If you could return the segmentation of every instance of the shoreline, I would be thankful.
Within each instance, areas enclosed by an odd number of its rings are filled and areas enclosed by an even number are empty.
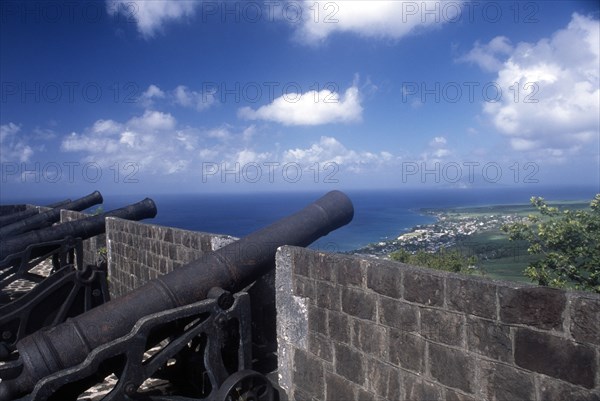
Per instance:
[[[466,206],[447,208],[425,208],[410,211],[421,215],[434,217],[435,221],[429,224],[420,224],[414,226],[394,239],[371,243],[346,253],[357,255],[388,259],[390,254],[403,248],[412,253],[421,250],[432,253],[442,248],[450,248],[464,245],[469,243],[469,238],[476,234],[480,234],[500,231],[503,225],[526,221],[527,215],[537,213],[536,209],[530,204],[500,204],[502,205]],[[549,201],[548,203],[557,207],[582,208],[589,207],[589,201]]]

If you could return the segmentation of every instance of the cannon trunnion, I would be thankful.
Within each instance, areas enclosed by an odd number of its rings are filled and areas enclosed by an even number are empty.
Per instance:
[[[36,332],[16,343],[19,358],[8,363],[5,369],[0,368],[0,401],[18,399],[23,401],[44,400],[74,400],[93,384],[114,372],[118,383],[102,400],[107,401],[140,400],[156,401],[211,400],[276,400],[278,396],[270,382],[262,375],[252,370],[252,356],[249,296],[245,291],[250,284],[274,268],[276,249],[283,245],[306,246],[332,231],[350,222],[353,216],[353,206],[347,196],[338,191],[332,191],[300,211],[222,248],[149,282],[133,291],[54,327]],[[176,387],[175,395],[161,394],[139,390],[142,383],[149,378],[166,379]]]

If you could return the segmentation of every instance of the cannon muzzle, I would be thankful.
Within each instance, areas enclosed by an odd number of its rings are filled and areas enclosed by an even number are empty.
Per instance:
[[[138,220],[155,217],[157,212],[155,203],[151,199],[147,198],[145,200],[122,208],[113,210],[99,215],[87,217],[79,220],[64,223],[54,226],[32,231],[0,241],[0,261],[2,261],[10,255],[16,254],[25,250],[28,246],[63,239],[68,236],[75,238],[79,238],[86,239],[105,232],[105,217],[117,217],[132,220]],[[32,254],[32,258],[38,255]]]
[[[81,363],[94,348],[127,334],[139,319],[147,315],[193,303],[205,299],[211,288],[217,287],[234,292],[238,292],[273,268],[276,250],[283,245],[306,246],[332,231],[350,222],[353,217],[353,206],[348,197],[339,191],[332,191],[303,209],[216,251],[207,253],[200,259],[191,262],[170,273],[152,280],[128,294],[93,309],[48,330],[42,330],[22,339],[17,345],[22,368],[19,375],[13,379],[0,383],[0,401],[8,401],[14,397],[31,392],[37,381],[46,376]]]
[[[0,230],[0,239],[4,239],[9,237],[13,237],[26,232],[50,226],[60,220],[61,209],[73,210],[78,211],[84,210],[96,204],[102,203],[103,199],[101,194],[97,190],[95,192],[76,200],[48,211],[41,213],[35,215],[2,227]]]

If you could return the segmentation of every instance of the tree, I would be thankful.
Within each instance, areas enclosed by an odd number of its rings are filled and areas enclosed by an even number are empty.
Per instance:
[[[573,286],[577,289],[593,291],[600,293],[600,193],[590,202],[590,210],[561,210],[547,205],[543,198],[537,197],[531,198],[531,203],[539,210],[539,215],[528,215],[527,221],[504,226],[503,230],[508,233],[511,240],[525,240],[529,242],[528,253],[541,256],[539,260],[530,264],[523,273],[528,277],[542,286],[564,287]]]
[[[420,250],[413,254],[403,249],[390,254],[390,259],[409,264],[447,271],[467,273],[472,273],[476,271],[475,262],[476,264],[476,258],[472,256],[468,257],[463,256],[458,250],[446,250],[443,248],[438,251],[431,253]]]

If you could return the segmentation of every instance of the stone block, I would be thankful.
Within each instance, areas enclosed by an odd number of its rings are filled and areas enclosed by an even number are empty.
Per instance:
[[[571,318],[570,331],[574,339],[580,342],[585,342],[600,345],[600,298],[574,297],[571,301]]]
[[[389,336],[390,348],[389,354],[390,362],[405,369],[411,370],[420,373],[424,373],[425,365],[425,340],[415,335],[397,330],[390,330]]]
[[[496,285],[484,282],[471,277],[464,278],[448,277],[446,279],[447,303],[448,307],[454,310],[491,319],[496,319]]]
[[[539,376],[539,382],[538,389],[540,396],[540,401],[562,401],[566,400],[587,401],[600,401],[600,389],[590,390],[577,386],[571,385],[565,382],[552,379],[545,376]]]
[[[293,377],[293,381],[296,386],[306,391],[309,395],[323,399],[324,394],[324,372],[322,363],[317,358],[306,352],[296,348],[294,352]]]
[[[451,345],[460,346],[464,345],[463,331],[465,323],[465,316],[447,311],[425,308],[420,308],[421,322],[421,333],[424,337],[434,341],[440,342]]]
[[[441,383],[449,387],[456,388],[472,394],[474,390],[474,380],[475,364],[474,359],[459,350],[453,349],[433,343],[429,343],[429,363],[431,376]]]
[[[474,397],[467,395],[451,390],[447,389],[446,392],[445,401],[481,401]]]
[[[598,366],[594,349],[589,346],[576,344],[566,339],[544,333],[522,328],[518,328],[515,335],[515,363],[521,367],[588,388],[593,388]]]
[[[373,294],[369,294],[361,290],[350,288],[344,288],[342,291],[342,310],[346,313],[359,318],[377,321],[376,312],[376,298]]]
[[[483,387],[488,399],[500,401],[512,401],[516,400],[531,401],[535,401],[535,390],[534,386],[533,375],[503,364],[491,362],[482,362],[482,376],[485,383]]]
[[[365,369],[364,365],[365,361],[364,355],[353,349],[352,348],[342,344],[334,344],[335,360],[335,373],[336,373],[357,384],[364,385],[366,379],[365,374]]]
[[[340,285],[345,286],[357,286],[361,287],[363,284],[363,271],[361,267],[365,262],[355,257],[347,258],[341,258],[340,256],[341,261],[337,266],[337,281]]]
[[[381,297],[379,299],[379,323],[408,332],[414,332],[418,331],[418,324],[417,307],[402,301]]]
[[[431,306],[442,306],[444,302],[443,296],[443,292],[444,281],[443,277],[435,275],[424,269],[412,269],[403,272],[403,276],[404,298],[409,301]]]
[[[309,298],[313,302],[317,301],[316,300],[315,282],[311,279],[301,276],[297,275],[292,278],[294,285],[294,294],[300,297]]]
[[[331,342],[329,338],[325,336],[319,334],[313,333],[309,333],[309,351],[321,359],[329,363],[333,363],[333,347]]]
[[[308,309],[308,320],[309,330],[313,332],[322,334],[326,336],[329,334],[328,329],[327,312],[326,310],[309,304]]]
[[[340,311],[340,289],[333,284],[325,282],[315,282],[315,288],[317,305],[320,307],[335,311]]]
[[[563,315],[566,304],[566,299],[564,291],[546,287],[523,287],[519,288],[499,287],[500,318],[503,322],[515,324],[522,324],[543,329],[562,329]]]
[[[367,266],[367,287],[380,294],[394,298],[399,298],[401,295],[401,275],[400,270],[384,263],[374,261],[369,263]]]
[[[367,367],[368,389],[377,395],[387,400],[396,400],[401,399],[401,387],[399,373],[398,369],[375,359],[370,359],[367,363]]]
[[[349,317],[344,314],[330,311],[328,314],[328,323],[329,335],[331,339],[343,343],[350,344],[350,330],[351,330]]]
[[[356,399],[355,390],[355,385],[344,378],[330,372],[327,372],[325,382],[326,380],[326,401],[352,401]]]
[[[352,345],[367,354],[374,356],[379,359],[388,360],[389,346],[387,333],[384,327],[376,325],[373,323],[357,319],[353,319],[352,330]]]
[[[420,377],[410,374],[406,374],[403,378],[403,384],[405,396],[402,400],[418,401],[443,400],[441,386],[437,386],[430,382],[424,380]]]
[[[501,325],[495,322],[483,319],[473,317],[467,319],[467,343],[468,349],[475,352],[486,356],[490,358],[505,362],[513,362],[512,349],[512,342],[510,336],[510,331],[509,327]]]

